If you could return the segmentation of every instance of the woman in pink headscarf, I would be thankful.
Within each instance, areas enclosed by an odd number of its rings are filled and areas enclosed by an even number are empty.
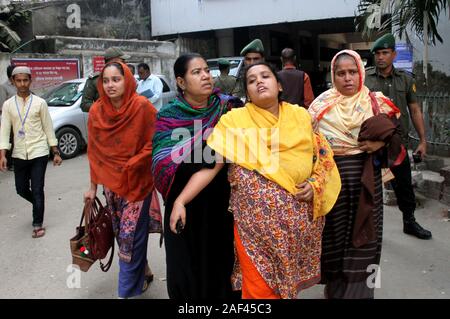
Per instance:
[[[377,269],[380,260],[382,239],[382,220],[383,216],[381,167],[391,167],[400,164],[407,153],[400,141],[396,121],[401,113],[393,103],[379,92],[371,92],[364,84],[365,71],[361,58],[355,51],[343,50],[336,54],[331,63],[331,74],[333,87],[319,96],[310,106],[309,111],[322,134],[326,137],[334,153],[334,159],[338,167],[342,184],[341,191],[334,207],[327,216],[323,234],[321,263],[322,281],[325,285],[325,295],[329,298],[374,298],[374,273]]]

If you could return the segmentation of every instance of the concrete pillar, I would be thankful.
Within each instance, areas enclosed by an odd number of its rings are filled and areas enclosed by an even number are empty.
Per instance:
[[[229,56],[234,56],[234,38],[233,29],[224,29],[220,30],[216,30],[215,32],[217,40],[218,46],[218,57]]]

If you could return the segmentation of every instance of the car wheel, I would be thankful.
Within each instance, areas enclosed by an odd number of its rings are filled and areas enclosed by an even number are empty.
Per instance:
[[[81,148],[81,139],[79,134],[74,128],[66,127],[59,130],[56,135],[58,142],[58,148],[63,159],[69,159],[77,156]]]

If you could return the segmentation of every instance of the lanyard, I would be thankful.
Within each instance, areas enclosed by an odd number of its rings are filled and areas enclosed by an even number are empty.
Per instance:
[[[17,101],[17,96],[15,96],[15,101],[16,107],[19,117],[22,127],[22,132],[24,132],[24,125],[26,121],[28,114],[32,104],[33,95],[31,94],[29,103],[25,116],[22,121],[22,119],[21,114],[19,110],[19,107]]]

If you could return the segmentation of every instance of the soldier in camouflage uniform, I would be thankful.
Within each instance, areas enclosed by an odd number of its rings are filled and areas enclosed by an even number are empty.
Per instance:
[[[99,97],[97,89],[97,80],[100,74],[101,73],[97,72],[91,75],[90,75],[86,82],[85,86],[83,90],[83,95],[81,103],[81,108],[84,112],[88,112],[91,106]],[[111,47],[106,50],[104,55],[105,63],[114,62],[116,61],[125,63],[126,60],[130,58],[130,56],[123,53],[119,48],[115,47]]]
[[[395,37],[391,34],[386,34],[375,42],[371,50],[375,57],[376,66],[367,68],[366,73],[365,85],[372,91],[380,91],[386,96],[390,98],[393,102],[401,111],[400,124],[403,144],[407,147],[408,141],[409,123],[408,112],[421,141],[414,152],[422,157],[426,154],[426,141],[424,125],[421,109],[417,101],[415,81],[407,72],[395,68],[393,62],[396,56],[395,45]],[[419,225],[415,219],[414,214],[416,206],[415,196],[412,185],[411,168],[408,155],[401,165],[391,169],[395,177],[391,184],[396,195],[398,205],[403,214],[404,233],[413,235],[421,239],[429,239],[433,236],[430,231],[426,230]]]

